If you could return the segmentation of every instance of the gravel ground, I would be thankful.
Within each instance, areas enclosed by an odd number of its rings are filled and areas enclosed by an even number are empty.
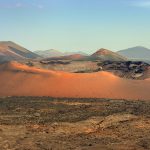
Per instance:
[[[2,97],[0,100],[0,150],[150,150],[150,101],[135,101],[119,100],[97,99],[74,99],[62,98],[36,97]]]

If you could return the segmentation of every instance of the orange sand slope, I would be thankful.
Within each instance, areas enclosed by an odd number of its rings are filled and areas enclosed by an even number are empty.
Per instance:
[[[50,71],[27,66],[14,62],[9,63],[1,65],[0,68],[0,96],[41,96],[64,97],[78,97],[89,98],[87,97],[94,98],[106,98],[129,99],[141,99],[150,100],[150,79],[144,80],[139,80],[139,81],[123,79],[116,76],[110,73],[106,72],[89,73],[83,74],[68,73],[55,71]]]

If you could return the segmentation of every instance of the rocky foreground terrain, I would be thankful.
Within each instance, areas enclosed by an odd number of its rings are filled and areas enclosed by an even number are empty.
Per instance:
[[[150,150],[150,101],[135,101],[119,100],[97,99],[69,99],[65,98],[57,99],[59,98],[39,97],[0,97],[0,149],[3,150]]]

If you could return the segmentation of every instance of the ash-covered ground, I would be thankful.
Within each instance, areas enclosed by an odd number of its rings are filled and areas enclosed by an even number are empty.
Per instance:
[[[0,99],[0,150],[150,150],[150,101],[135,101],[119,100],[97,99],[74,99],[62,98],[36,97],[4,97]]]

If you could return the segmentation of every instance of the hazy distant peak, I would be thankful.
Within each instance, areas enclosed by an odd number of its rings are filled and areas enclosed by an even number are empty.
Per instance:
[[[142,46],[136,46],[132,48],[145,48],[148,49],[146,47]]]
[[[123,51],[126,50],[124,51],[129,50],[150,50],[150,49],[146,48],[148,47],[140,46],[134,46],[136,47],[132,47],[125,49],[119,51]]]
[[[142,46],[135,46],[137,47],[133,47],[118,51],[118,53],[128,58],[129,59],[145,60],[150,60],[150,49],[147,48]]]
[[[77,54],[79,54],[87,56],[87,54],[83,52],[79,51],[75,52],[66,52],[62,51],[64,52],[58,50],[52,49],[47,50],[35,51],[35,53],[45,58],[50,58],[54,57],[67,56]]]
[[[56,52],[58,53],[63,53],[61,51],[54,49],[50,49],[46,50],[42,50],[44,51],[40,50],[36,52],[51,52],[49,53],[53,52],[57,53]]]

